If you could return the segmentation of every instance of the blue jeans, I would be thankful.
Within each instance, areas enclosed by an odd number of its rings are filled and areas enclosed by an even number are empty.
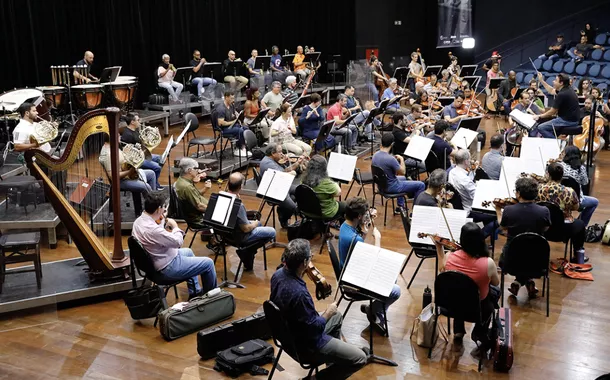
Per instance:
[[[144,169],[148,169],[153,171],[155,175],[156,181],[156,185],[155,189],[157,189],[161,187],[159,183],[159,178],[161,171],[162,168],[160,164],[159,164],[161,156],[156,154],[152,154],[152,160],[146,160],[142,163],[141,168]]]
[[[554,61],[559,58],[559,55],[557,54],[552,54],[552,55],[547,57],[546,54],[543,54],[538,57],[538,58],[544,61],[547,61],[545,60],[549,59],[553,61]]]
[[[215,86],[217,83],[217,81],[211,78],[205,77],[197,77],[192,79],[192,83],[196,84],[197,88],[198,96],[201,96],[204,91],[203,87],[206,86]]]
[[[579,219],[581,219],[585,225],[585,228],[589,223],[591,218],[594,212],[598,206],[599,202],[597,198],[589,196],[583,196],[580,203],[580,212]]]
[[[151,170],[141,169],[144,173],[146,179],[146,183],[140,180],[124,179],[120,180],[120,190],[127,191],[139,193],[146,193],[150,192],[155,185],[155,173]]]
[[[345,126],[341,125],[341,128],[334,129],[331,131],[331,135],[336,136],[342,136],[342,143],[345,148],[351,149],[355,148],[357,142],[358,134],[358,130],[356,126],[351,124]]]
[[[372,312],[376,314],[378,318],[382,321],[384,321],[384,310],[387,311],[388,307],[400,298],[401,294],[400,286],[395,284],[389,296],[388,297],[387,302],[375,301],[372,302]]]
[[[569,49],[571,50],[567,50],[567,54],[573,59],[571,60],[580,60],[584,59],[580,57],[573,52],[573,49]]]
[[[237,137],[238,139],[238,147],[241,147],[245,145],[245,141],[243,136],[244,132],[244,131],[248,127],[244,127],[237,123],[234,124],[234,125],[230,127],[226,127],[222,128],[222,136],[225,137],[231,138],[232,137]]]
[[[406,193],[414,199],[416,199],[419,195],[419,194],[425,190],[425,184],[420,181],[412,181],[406,180],[405,176],[396,176],[397,180],[396,180],[388,184],[387,192],[392,193]],[[405,206],[405,198],[400,196],[397,200],[398,206],[404,208]]]
[[[265,242],[275,240],[276,232],[274,228],[270,227],[264,227],[259,220],[259,226],[255,228],[249,233],[245,236],[241,243],[241,246],[245,246],[255,244],[255,243],[265,241]],[[251,269],[253,264],[254,256],[256,253],[256,251],[237,249],[236,252],[244,264],[244,269]]]
[[[373,82],[367,82],[366,84],[369,91],[369,93],[371,96],[371,100],[373,100],[377,105],[377,103],[379,100],[379,93],[377,88]]]
[[[533,128],[529,133],[530,137],[536,137],[536,131],[540,133],[544,138],[555,138],[555,135],[561,135],[564,127],[574,127],[579,125],[579,121],[567,121],[559,117],[540,124],[537,128]],[[555,132],[552,131],[555,130]]]
[[[193,296],[200,292],[205,293],[217,287],[217,280],[215,268],[213,260],[207,257],[196,257],[190,248],[180,248],[177,255],[165,268],[158,272],[161,277],[168,281],[173,281],[177,282],[186,280],[188,288],[189,296]],[[200,285],[199,280],[197,276],[201,276],[203,286]]]

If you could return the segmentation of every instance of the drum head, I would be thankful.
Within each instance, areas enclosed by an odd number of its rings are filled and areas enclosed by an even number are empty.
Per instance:
[[[43,99],[43,94],[41,91],[34,89],[19,89],[7,92],[0,95],[0,112],[4,108],[6,112],[15,112],[22,104],[26,102],[30,102],[36,104],[40,103]]]
[[[137,78],[134,76],[117,76],[117,79],[116,77],[115,82],[122,82],[135,81]]]
[[[94,84],[81,84],[83,85],[78,85],[72,86],[72,89],[81,90],[85,90],[94,91],[96,90],[101,91],[101,90],[103,86],[102,85]]]
[[[57,93],[61,92],[65,92],[66,88],[62,86],[38,86],[40,87],[36,87],[36,89],[41,91],[45,93],[49,92],[53,92]]]

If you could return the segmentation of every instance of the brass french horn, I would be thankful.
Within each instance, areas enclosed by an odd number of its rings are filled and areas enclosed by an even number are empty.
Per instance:
[[[34,123],[34,133],[30,137],[30,142],[36,142],[41,145],[54,140],[58,134],[58,123],[45,120],[39,117],[39,122]]]
[[[145,159],[150,160],[152,159],[152,152],[161,142],[161,136],[158,128],[150,126],[141,126],[139,136],[143,146],[144,150]]]

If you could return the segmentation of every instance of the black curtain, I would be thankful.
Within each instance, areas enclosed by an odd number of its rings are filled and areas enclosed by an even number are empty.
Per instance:
[[[35,0],[1,0],[0,15],[0,29],[4,38],[0,45],[0,53],[3,63],[0,73],[0,90],[51,85],[50,65],[73,65],[82,58],[86,50],[91,50],[95,55],[92,73],[98,77],[104,67],[122,65],[121,75],[139,76],[138,103],[145,101],[154,88],[156,80],[154,74],[163,54],[167,53],[176,67],[188,65],[193,50],[197,48],[208,61],[223,61],[229,49],[234,50],[244,61],[249,58],[251,49],[257,48],[260,56],[273,45],[278,45],[282,55],[285,48],[294,53],[297,45],[312,46],[322,53],[322,60],[333,54],[340,54],[345,64],[355,56],[354,0],[342,1],[309,0],[305,2],[288,2],[280,0],[253,1],[231,0],[60,0],[49,1]]]

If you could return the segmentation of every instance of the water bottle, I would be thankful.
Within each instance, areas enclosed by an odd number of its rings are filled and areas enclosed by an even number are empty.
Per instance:
[[[428,305],[432,302],[432,295],[431,290],[427,285],[423,293],[422,310]]]
[[[337,150],[340,155],[342,152],[341,146],[341,142],[339,142],[338,145]]]

